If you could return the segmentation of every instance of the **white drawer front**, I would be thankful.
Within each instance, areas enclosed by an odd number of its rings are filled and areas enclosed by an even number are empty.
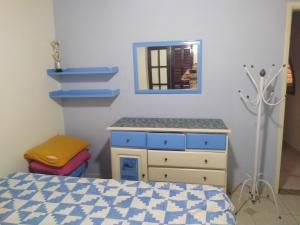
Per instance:
[[[226,172],[224,171],[212,170],[192,169],[170,168],[149,167],[148,170],[148,174],[149,180],[158,181],[174,182],[195,183],[206,184],[211,185],[222,186],[226,186]]]
[[[227,159],[226,152],[192,152],[166,151],[162,151],[148,150],[148,165],[151,166],[177,167],[199,168],[226,169],[227,165]]]

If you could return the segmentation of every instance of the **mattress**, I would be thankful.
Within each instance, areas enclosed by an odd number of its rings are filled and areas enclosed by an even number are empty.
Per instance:
[[[131,224],[135,225],[158,224],[200,224],[210,225],[223,224],[230,225],[235,224],[233,213],[233,206],[226,194],[219,189],[208,185],[156,182],[129,181],[108,179],[80,178],[48,175],[18,172],[0,179],[0,224],[43,224],[47,225],[58,224],[63,224],[74,225],[81,224],[88,225],[105,224],[112,225]]]

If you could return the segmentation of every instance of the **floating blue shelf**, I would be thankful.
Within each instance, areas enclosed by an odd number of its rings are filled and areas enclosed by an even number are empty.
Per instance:
[[[52,98],[108,98],[115,97],[119,95],[120,91],[119,89],[80,89],[76,90],[59,90],[50,92],[49,95]]]
[[[72,68],[64,68],[62,72],[56,72],[55,69],[49,69],[47,70],[47,74],[51,76],[68,75],[112,75],[117,73],[118,71],[118,67],[116,66],[112,67],[90,67]]]

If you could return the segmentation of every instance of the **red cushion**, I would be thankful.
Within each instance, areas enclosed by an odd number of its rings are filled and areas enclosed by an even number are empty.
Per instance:
[[[46,165],[36,161],[32,161],[30,164],[30,170],[34,172],[38,172],[42,173],[60,175],[66,175],[70,173],[84,162],[89,159],[90,159],[91,155],[87,149],[85,149],[81,151],[76,155],[62,167],[55,167]]]

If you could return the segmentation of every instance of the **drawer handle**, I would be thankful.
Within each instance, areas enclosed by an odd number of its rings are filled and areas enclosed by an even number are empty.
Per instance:
[[[129,143],[130,141],[130,139],[128,137],[126,140],[126,143]]]
[[[206,165],[208,162],[208,160],[206,159],[204,161]]]
[[[205,142],[204,140],[204,144],[207,145],[208,143],[207,139]]]
[[[203,180],[206,181],[207,179],[206,175],[205,177],[204,175]]]
[[[167,140],[164,140],[164,141],[165,146],[168,142]]]
[[[165,158],[164,161],[167,162],[168,160],[168,158]]]
[[[163,176],[166,178],[169,176],[166,174]]]

